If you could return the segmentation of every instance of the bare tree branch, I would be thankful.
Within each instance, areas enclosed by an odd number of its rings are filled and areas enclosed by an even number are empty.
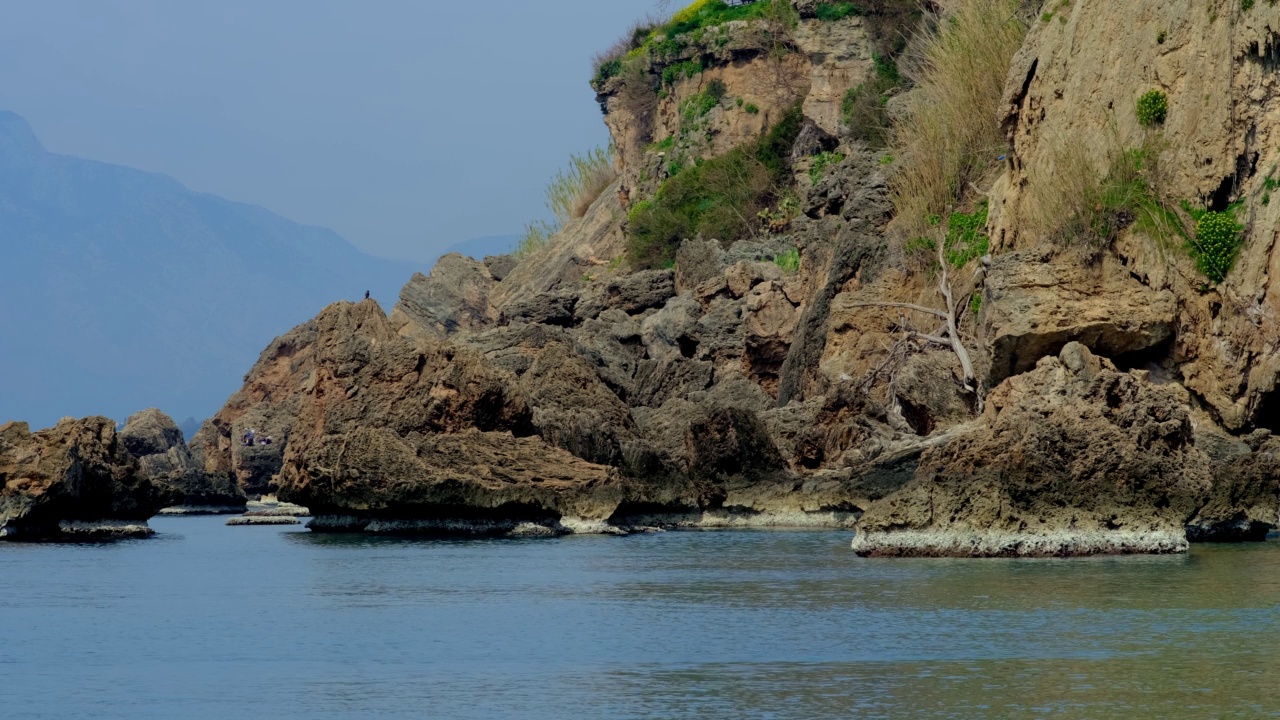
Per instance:
[[[945,320],[949,318],[945,312],[936,309],[909,303],[892,302],[882,301],[853,303],[850,307],[868,307],[905,309],[925,313],[939,317]]]

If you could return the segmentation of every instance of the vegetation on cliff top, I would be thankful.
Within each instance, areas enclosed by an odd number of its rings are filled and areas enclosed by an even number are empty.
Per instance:
[[[705,64],[703,58],[677,59],[692,46],[701,43],[709,30],[733,21],[759,22],[762,31],[768,36],[785,42],[784,34],[798,22],[798,15],[788,0],[760,0],[750,4],[731,6],[721,0],[697,0],[665,21],[651,17],[637,23],[610,48],[595,57],[592,85],[599,93],[610,78],[624,75],[629,67],[653,66],[666,86],[683,77],[691,77],[701,72]],[[720,36],[715,43],[721,46],[729,41],[728,36]]]

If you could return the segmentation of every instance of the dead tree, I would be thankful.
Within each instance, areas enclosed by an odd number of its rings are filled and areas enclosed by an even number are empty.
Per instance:
[[[963,374],[963,384],[966,391],[978,394],[979,386],[969,350],[965,347],[959,331],[958,314],[963,310],[956,301],[954,292],[951,286],[945,249],[945,233],[936,241],[939,267],[938,285],[943,301],[943,308],[936,308],[910,303],[879,301],[856,303],[852,307],[871,307],[904,309],[931,315],[940,319],[943,325],[935,334],[927,334],[912,330],[908,332],[909,338],[950,349],[960,362]],[[984,257],[978,274],[983,276],[988,259]]]

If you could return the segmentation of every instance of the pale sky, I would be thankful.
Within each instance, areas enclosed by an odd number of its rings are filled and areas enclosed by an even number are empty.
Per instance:
[[[203,2],[165,0],[44,0],[7,3],[0,29],[0,107],[24,115],[49,150],[169,174],[191,188],[263,206],[293,220],[331,228],[370,254],[421,261],[456,242],[482,236],[517,233],[526,221],[544,215],[542,188],[568,157],[609,140],[588,82],[592,54],[611,44],[637,18],[653,10],[654,0],[557,0],[553,2],[443,2],[436,0],[222,0]]]

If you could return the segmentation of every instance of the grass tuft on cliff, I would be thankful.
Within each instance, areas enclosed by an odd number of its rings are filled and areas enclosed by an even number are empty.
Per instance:
[[[548,186],[546,192],[547,206],[562,224],[584,216],[591,205],[618,176],[614,158],[615,154],[614,147],[605,148],[597,147],[582,155],[571,154],[568,165],[556,174]]]
[[[932,32],[917,39],[905,62],[899,63],[908,79],[914,81],[915,89],[907,98],[903,114],[891,131],[891,145],[898,149],[899,166],[891,185],[898,221],[908,237],[928,234],[930,217],[948,217],[952,209],[961,206],[974,191],[974,184],[982,181],[995,167],[1007,141],[995,121],[1013,55],[1021,45],[1026,31],[1018,17],[1019,0],[964,0],[955,4],[952,12],[934,22]]]
[[[548,244],[553,236],[566,224],[574,219],[583,217],[591,206],[618,176],[615,164],[614,147],[595,148],[582,155],[571,154],[568,164],[553,177],[546,189],[546,206],[554,215],[554,222],[535,221],[528,224],[513,254],[518,258],[527,257]]]
[[[1122,149],[1119,139],[1113,138],[1105,158],[1106,171],[1098,171],[1090,149],[1076,144],[1063,145],[1055,150],[1052,163],[1031,168],[1029,180],[1030,210],[1026,217],[1027,224],[1040,235],[1064,245],[1082,245],[1096,252],[1111,244],[1123,230],[1135,225],[1151,239],[1162,254],[1190,239],[1175,204],[1165,196],[1161,158],[1166,145],[1157,134],[1148,134],[1142,145],[1132,149]]]
[[[760,213],[782,198],[792,184],[790,154],[804,118],[798,104],[762,138],[687,168],[667,179],[651,199],[636,203],[628,214],[628,251],[632,266],[638,268],[655,268],[671,265],[681,241],[699,236],[729,244],[757,232]]]

